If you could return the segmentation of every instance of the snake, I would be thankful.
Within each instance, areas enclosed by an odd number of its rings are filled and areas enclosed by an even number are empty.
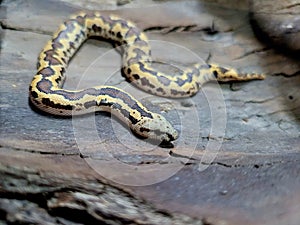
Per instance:
[[[236,69],[224,67],[217,64],[197,63],[181,71],[176,76],[159,71],[152,66],[151,48],[146,34],[142,31],[132,22],[115,15],[109,15],[94,11],[80,11],[70,16],[58,29],[44,47],[38,56],[37,71],[29,87],[29,97],[31,104],[39,110],[52,115],[65,116],[79,115],[99,111],[109,112],[123,122],[138,136],[161,142],[172,142],[178,138],[179,133],[163,115],[151,111],[133,96],[123,90],[113,86],[101,85],[80,90],[69,90],[62,88],[66,78],[65,72],[69,62],[83,43],[89,38],[94,36],[102,38],[122,47],[122,71],[127,81],[143,91],[159,96],[173,98],[186,98],[195,95],[205,83],[215,80],[222,82],[233,81],[246,81],[256,79],[264,79],[264,75],[255,73],[239,73]]]

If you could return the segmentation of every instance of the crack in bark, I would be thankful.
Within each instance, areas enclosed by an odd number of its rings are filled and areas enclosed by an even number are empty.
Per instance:
[[[265,52],[271,49],[270,47],[264,47],[256,49],[246,52],[242,55],[233,59],[234,60],[239,60],[246,57],[251,56],[249,55],[260,53]]]
[[[240,101],[244,103],[244,105],[247,104],[259,104],[266,103],[275,99],[276,97],[275,96],[273,97],[261,100],[256,100],[252,99],[254,100]]]
[[[268,113],[264,114],[260,114],[259,116],[266,116],[266,115],[270,116],[280,113],[284,113],[289,112],[287,113],[293,112],[300,109],[300,106],[296,106],[296,107],[288,109],[283,109]]]
[[[272,74],[272,76],[282,76],[288,78],[300,75],[300,71],[297,71],[291,74],[289,74],[282,72]]]
[[[171,33],[188,32],[204,32],[209,35],[214,35],[218,33],[219,33],[219,31],[215,29],[213,25],[209,27],[200,27],[195,24],[191,24],[193,25],[188,25],[168,26],[157,26],[149,27],[144,29],[143,32],[151,32],[156,31],[165,34]],[[33,28],[32,30],[31,28],[15,27],[8,24],[4,21],[0,21],[1,28],[4,30],[8,30],[24,32],[30,32],[38,34],[48,35],[52,35],[53,33],[54,32]]]
[[[8,146],[2,145],[0,145],[0,149],[3,148],[9,149],[14,151],[18,151],[30,153],[44,155],[53,155],[70,156],[77,156],[77,155],[81,157],[82,157],[81,154],[77,153],[69,153],[53,152],[46,152],[38,150],[30,149],[25,149],[25,148],[23,149],[15,147]]]
[[[274,166],[274,165],[286,163],[295,162],[300,161],[298,160],[286,160],[288,161],[283,160],[280,160],[276,161],[263,163],[245,164],[230,164],[222,162],[213,162],[209,164],[205,163],[203,163],[201,164],[208,165],[215,165],[222,166],[228,168],[240,168],[251,167],[256,169],[270,167]]]
[[[282,10],[289,9],[299,6],[300,6],[300,3],[295,3],[293,4],[292,4],[285,6],[281,8],[278,8],[278,10]]]
[[[53,32],[37,29],[24,28],[20,27],[14,27],[7,24],[3,21],[0,21],[0,25],[3,30],[9,30],[13,31],[28,32],[38,34],[48,35],[52,35],[53,33]]]
[[[197,159],[192,157],[193,156],[189,157],[176,153],[169,154],[173,157],[189,159],[189,161],[183,165],[199,165],[199,163],[203,164],[204,165],[216,166],[220,166],[228,168],[240,168],[251,167],[256,169],[260,168],[271,167],[277,164],[287,163],[292,162],[296,162],[299,160],[292,160],[286,161],[282,160],[270,162],[262,163],[244,164],[231,164],[223,162],[215,161],[214,161],[210,163],[201,162],[201,159]]]

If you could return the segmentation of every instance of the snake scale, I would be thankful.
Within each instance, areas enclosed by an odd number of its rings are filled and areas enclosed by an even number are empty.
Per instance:
[[[108,111],[116,116],[129,126],[132,131],[139,136],[165,142],[169,142],[178,138],[178,132],[162,115],[152,112],[130,94],[118,88],[111,86],[98,86],[80,90],[67,90],[63,88],[65,77],[65,71],[69,61],[86,39],[92,36],[99,36],[122,46],[123,73],[127,80],[139,88],[154,95],[173,98],[183,98],[195,95],[203,84],[212,80],[225,81],[243,81],[255,79],[264,79],[264,75],[256,74],[240,74],[234,69],[221,67],[214,64],[196,64],[181,72],[177,77],[158,71],[151,66],[151,50],[146,35],[142,32],[131,22],[114,15],[103,15],[98,12],[80,12],[73,15],[61,25],[53,37],[45,46],[39,55],[36,74],[33,79],[29,88],[29,97],[32,104],[40,110],[55,115],[68,116],[76,114],[83,114],[96,111]]]

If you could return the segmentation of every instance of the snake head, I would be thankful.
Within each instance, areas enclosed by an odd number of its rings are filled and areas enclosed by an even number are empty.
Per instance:
[[[139,136],[163,143],[168,143],[178,138],[178,133],[176,129],[161,115],[154,113],[152,113],[152,118],[147,117],[143,117],[139,122],[132,127],[132,130]]]

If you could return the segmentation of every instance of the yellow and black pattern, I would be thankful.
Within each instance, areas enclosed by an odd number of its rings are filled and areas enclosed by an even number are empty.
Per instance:
[[[123,51],[123,72],[127,79],[139,88],[147,92],[160,96],[175,98],[189,97],[197,93],[200,87],[205,83],[212,80],[225,81],[263,79],[264,75],[254,74],[239,74],[236,70],[224,68],[217,65],[206,65],[196,64],[192,67],[184,71],[178,76],[172,76],[158,71],[151,67],[151,50],[146,35],[137,28],[132,22],[125,20],[113,15],[102,15],[97,12],[81,12],[74,15],[60,26],[58,30],[40,53],[37,67],[38,71],[31,83],[29,90],[30,101],[39,109],[48,113],[56,115],[62,115],[83,114],[95,111],[108,111],[115,115],[130,126],[133,131],[140,136],[147,138],[168,142],[174,140],[178,137],[178,133],[164,117],[158,114],[151,112],[132,96],[124,91],[115,87],[109,86],[99,86],[81,90],[74,91],[63,89],[65,77],[64,73],[70,59],[83,42],[91,36],[99,36],[111,40],[119,45],[122,45]]]

